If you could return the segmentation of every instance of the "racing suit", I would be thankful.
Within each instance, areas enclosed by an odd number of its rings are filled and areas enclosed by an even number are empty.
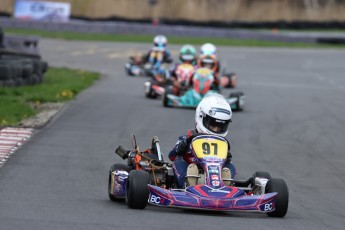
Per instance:
[[[214,81],[212,89],[218,91],[219,91],[220,81],[221,76],[220,75],[221,66],[220,61],[216,60],[218,61],[215,61],[214,67],[210,69],[214,72]],[[201,61],[202,60],[198,59],[197,66],[198,68],[202,68],[203,67],[201,63]]]
[[[153,65],[154,69],[158,69],[162,63],[168,63],[169,64],[173,62],[173,59],[171,55],[169,50],[159,51],[152,49],[143,57],[144,63],[150,63]],[[162,55],[157,55],[157,53],[162,53]]]
[[[185,183],[185,179],[187,171],[188,165],[192,163],[194,163],[190,160],[192,156],[190,142],[193,135],[199,133],[195,130],[188,130],[187,135],[180,136],[174,148],[170,151],[169,155],[169,159],[174,162],[173,163],[173,167],[175,179],[178,188],[183,188]],[[232,156],[230,152],[230,144],[228,141],[228,154],[227,159],[223,166],[229,168],[231,172],[232,178],[233,179],[235,178],[236,174],[236,169],[231,160]]]

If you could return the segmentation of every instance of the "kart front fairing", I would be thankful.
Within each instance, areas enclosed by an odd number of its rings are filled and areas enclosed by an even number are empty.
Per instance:
[[[212,90],[207,93],[207,94],[203,95],[200,94],[193,89],[189,89],[183,96],[177,96],[172,94],[168,94],[167,97],[168,101],[168,105],[174,107],[175,107],[196,108],[201,100],[202,100],[204,96],[208,95],[208,94],[219,93],[218,91]],[[230,97],[226,99],[232,109],[236,110],[238,108],[237,104],[238,100],[242,100],[241,103],[244,104],[243,99],[236,97]]]
[[[197,106],[204,96],[200,94],[193,89],[191,89],[187,91],[186,92],[183,96],[176,96],[172,94],[169,94],[167,95],[168,99],[168,104],[169,106],[178,107],[183,107],[196,108]],[[205,95],[218,92],[213,90],[212,90]]]
[[[275,201],[277,194],[276,192],[259,195],[248,195],[242,190],[235,187],[227,186],[217,189],[213,189],[205,185],[199,185],[187,187],[185,190],[169,190],[158,187],[152,185],[148,185],[149,191],[150,192],[148,201],[150,204],[167,207],[194,209],[206,210],[223,211],[242,211],[265,212],[272,212],[275,208]]]

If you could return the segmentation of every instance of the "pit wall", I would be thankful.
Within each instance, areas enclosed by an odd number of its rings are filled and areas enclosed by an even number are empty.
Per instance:
[[[345,21],[345,0],[156,0],[157,4],[153,6],[148,4],[149,0],[48,0],[56,2],[70,2],[72,7],[72,16],[94,19],[117,17],[128,19],[136,19],[159,18],[185,20],[200,22],[215,21],[277,21],[281,20],[288,21],[302,20],[311,21]],[[15,0],[1,0],[0,11],[5,13],[12,14]]]

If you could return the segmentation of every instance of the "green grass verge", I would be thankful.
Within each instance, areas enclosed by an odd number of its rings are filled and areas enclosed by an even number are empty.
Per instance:
[[[91,85],[95,80],[99,79],[99,74],[80,70],[74,70],[63,68],[52,68],[51,66],[45,75],[43,83],[38,85],[17,87],[12,88],[0,87],[0,126],[12,126],[17,124],[22,120],[36,114],[38,112],[29,105],[31,104],[38,104],[48,102],[63,102],[71,100],[80,92]]]
[[[282,42],[268,41],[254,40],[236,39],[199,37],[183,37],[169,36],[169,44],[189,44],[200,45],[209,42],[213,43],[220,46],[235,46],[258,47],[281,47],[304,48],[345,48],[345,45],[312,44],[306,43],[298,43]],[[4,29],[5,33],[13,34],[28,35],[35,35],[47,38],[52,38],[70,40],[95,41],[125,42],[133,42],[152,43],[152,35],[135,35],[113,34],[94,34],[86,33],[64,32],[55,32],[40,30],[18,29]]]

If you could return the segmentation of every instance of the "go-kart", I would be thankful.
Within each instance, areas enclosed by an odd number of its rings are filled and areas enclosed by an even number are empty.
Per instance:
[[[190,87],[193,77],[194,71],[195,73],[195,68],[193,65],[185,63],[186,64],[181,64],[177,66],[176,70],[175,70],[177,78],[173,86],[173,92],[176,96],[180,96],[184,94]]]
[[[164,55],[163,51],[159,50],[157,50],[152,52],[148,55],[139,54],[132,56],[129,57],[129,62],[125,64],[125,69],[126,73],[130,76],[148,76],[153,77],[155,73],[155,71],[160,68],[157,68],[164,64],[170,64],[170,61],[169,63],[165,63],[163,59]]]
[[[192,108],[196,108],[199,103],[205,95],[213,93],[219,93],[219,90],[213,89],[214,75],[210,69],[206,68],[200,68],[195,71],[193,78],[193,88],[189,88],[183,95],[179,96],[175,96],[173,89],[167,88],[164,93],[162,98],[162,102],[164,107],[173,107]],[[244,109],[245,99],[245,95],[241,92],[233,92],[226,99],[230,105],[233,111],[240,111]]]
[[[222,70],[220,81],[221,86],[225,88],[236,88],[237,84],[237,76],[236,74],[232,72],[227,72],[225,69],[223,72]]]
[[[129,57],[129,62],[125,64],[125,69],[126,73],[130,76],[147,76],[147,72],[151,69],[151,64],[149,63],[145,63],[144,57],[145,56],[141,54],[137,54]]]
[[[161,69],[157,71],[154,77],[150,80],[144,83],[145,95],[149,98],[156,98],[163,95],[167,88],[173,89],[174,95],[179,95],[184,93],[188,88],[195,69],[194,69],[193,65],[189,64],[181,64],[177,66],[175,71],[177,78],[171,78],[170,73],[167,69]]]
[[[283,217],[287,214],[289,197],[288,187],[284,179],[276,178],[272,178],[268,172],[255,172],[253,176],[246,180],[222,179],[222,166],[227,158],[228,142],[222,137],[211,135],[200,134],[192,137],[191,144],[192,152],[194,157],[193,162],[198,165],[199,173],[196,184],[188,186],[178,189],[174,187],[174,179],[172,165],[163,160],[163,156],[160,152],[158,138],[155,137],[152,142],[152,153],[145,153],[141,152],[134,142],[135,149],[127,150],[120,146],[115,152],[124,159],[128,158],[127,165],[115,164],[110,168],[109,176],[108,191],[109,198],[113,201],[126,200],[128,207],[136,209],[144,209],[148,203],[156,206],[219,211],[246,211],[266,213],[268,216],[277,217]]]
[[[127,160],[126,164],[115,164],[111,166],[109,174],[108,187],[108,195],[111,201],[115,201],[126,200],[127,204],[130,208],[141,209],[146,206],[149,194],[148,185],[149,184],[168,189],[174,187],[174,176],[171,163],[165,162],[163,158],[163,154],[161,152],[158,137],[153,137],[150,150],[141,152],[138,145],[137,147],[135,136],[132,134],[132,148],[129,150],[121,146],[116,149],[115,153],[125,160]],[[146,199],[141,199],[146,196]]]
[[[145,96],[148,98],[156,98],[159,96],[163,95],[165,91],[165,88],[170,86],[172,85],[172,81],[170,77],[170,70],[162,68],[161,68],[156,71],[155,71],[154,75],[151,80],[146,81],[144,84],[144,88]]]

